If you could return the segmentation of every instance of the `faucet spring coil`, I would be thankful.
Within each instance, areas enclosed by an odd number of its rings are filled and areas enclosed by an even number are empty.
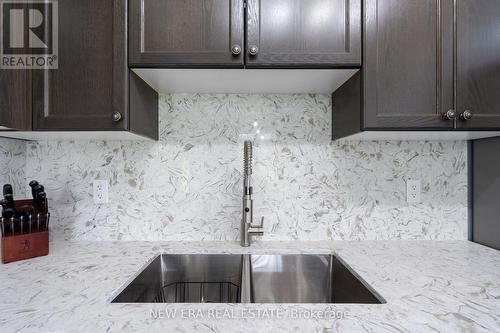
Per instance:
[[[252,145],[251,141],[245,141],[244,144],[244,172],[245,178],[250,175],[252,174]]]

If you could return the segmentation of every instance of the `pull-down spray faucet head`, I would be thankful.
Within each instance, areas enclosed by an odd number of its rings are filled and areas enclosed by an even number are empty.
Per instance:
[[[252,142],[248,140],[244,142],[244,163],[243,167],[244,181],[244,193],[247,194],[251,194],[251,185],[252,163],[253,153],[252,146]]]

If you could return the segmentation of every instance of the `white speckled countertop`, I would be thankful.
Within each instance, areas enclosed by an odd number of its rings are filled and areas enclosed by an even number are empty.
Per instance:
[[[365,241],[361,242],[313,242],[257,243],[247,250],[234,243],[207,242],[187,243],[163,242],[61,242],[52,244],[49,256],[0,266],[0,332],[193,332],[424,332],[500,332],[500,252],[466,241]],[[312,304],[113,304],[108,301],[151,258],[162,252],[179,253],[337,253],[386,300],[387,304],[375,305],[336,304],[332,305]],[[344,312],[342,319],[296,318],[297,313],[318,314],[325,310]],[[248,318],[248,311],[260,309],[279,314],[279,318],[266,317]],[[153,318],[152,310],[175,310],[175,318]],[[208,317],[217,313],[218,318]]]

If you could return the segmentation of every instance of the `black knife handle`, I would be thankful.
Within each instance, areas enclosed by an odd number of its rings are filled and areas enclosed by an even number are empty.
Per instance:
[[[29,185],[32,189],[32,193],[33,199],[37,199],[34,197],[36,196],[35,187],[37,187],[39,185],[38,181],[34,180],[32,180],[29,184]]]
[[[32,188],[33,196],[35,202],[41,209],[45,209],[46,196],[44,188],[44,186],[37,183],[37,185]],[[33,184],[34,186],[34,182],[32,182]]]
[[[8,205],[8,201],[6,199],[2,199],[1,201],[0,199],[0,205],[1,205],[3,209],[7,209],[9,208]]]
[[[2,216],[4,219],[8,219],[12,218],[15,214],[15,210],[11,208],[7,208],[9,209],[4,209],[2,212]]]
[[[45,210],[46,202],[46,193],[44,192],[38,192],[37,194],[37,198],[35,202],[36,202],[39,207],[43,210]]]
[[[5,184],[3,187],[3,195],[5,202],[1,205],[5,208],[14,208],[14,204],[13,191],[12,185],[8,184]]]
[[[44,186],[39,184],[37,185],[31,189],[34,193],[36,197],[36,194],[40,192],[44,192]]]
[[[13,189],[11,184],[5,184],[3,187],[3,196],[5,197],[7,195],[12,195],[13,197]]]
[[[31,205],[25,205],[17,208],[15,212],[15,217],[20,218],[21,216],[25,218],[27,218],[31,215],[34,215],[35,211],[34,207]]]

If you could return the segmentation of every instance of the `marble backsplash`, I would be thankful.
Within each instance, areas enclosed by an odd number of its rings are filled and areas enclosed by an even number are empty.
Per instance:
[[[37,179],[45,185],[50,199],[53,235],[68,239],[97,240],[235,240],[239,238],[242,186],[242,142],[245,137],[255,137],[254,162],[254,217],[265,216],[265,240],[452,239],[467,239],[467,155],[466,142],[331,142],[331,101],[328,95],[176,95],[160,96],[160,142],[99,141],[50,142],[31,142],[26,144],[26,156],[22,157],[18,143],[0,144],[0,153],[10,161],[1,161],[3,179],[11,176]],[[422,203],[406,204],[405,181],[409,178],[422,179]],[[109,179],[109,204],[93,204],[92,182],[96,179]],[[26,162],[25,171],[18,166]]]
[[[11,184],[13,187],[14,193],[16,197],[24,197],[26,193],[26,174],[25,176],[26,168],[26,142],[23,141],[0,138],[0,188],[4,184]]]

